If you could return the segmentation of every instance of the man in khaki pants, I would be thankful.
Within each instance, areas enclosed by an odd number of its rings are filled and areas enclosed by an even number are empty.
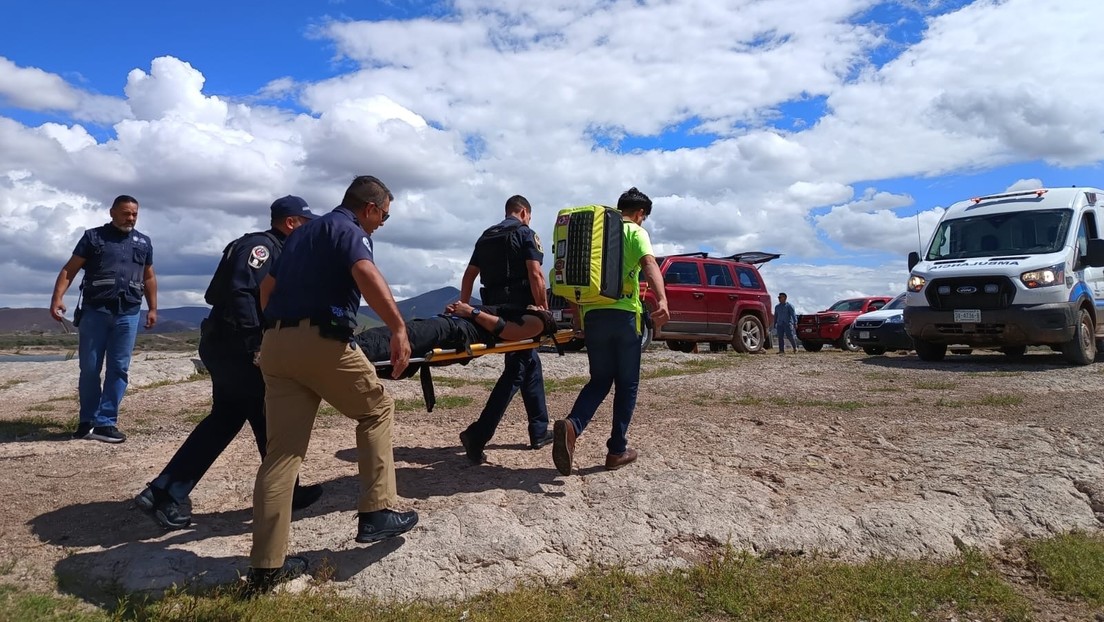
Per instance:
[[[277,583],[304,573],[308,562],[302,557],[287,557],[294,481],[304,458],[321,398],[356,422],[356,437],[361,488],[357,542],[372,542],[403,534],[418,524],[417,512],[397,512],[390,509],[397,499],[392,447],[393,401],[380,382],[371,363],[351,341],[362,295],[391,330],[390,360],[396,378],[405,370],[411,353],[406,328],[386,281],[374,264],[371,234],[388,219],[392,193],[374,176],[358,176],[348,188],[341,205],[329,213],[306,223],[288,238],[280,258],[260,286],[267,328],[263,338],[259,361],[266,385],[267,453],[258,472],[254,493],[253,544],[247,586],[248,593],[266,592]]]

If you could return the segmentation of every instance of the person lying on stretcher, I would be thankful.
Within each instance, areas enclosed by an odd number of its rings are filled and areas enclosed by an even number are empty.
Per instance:
[[[555,333],[557,328],[550,312],[533,307],[495,307],[489,306],[473,307],[467,303],[458,302],[447,305],[444,314],[426,319],[417,319],[405,323],[413,358],[420,358],[437,348],[463,350],[474,344],[485,344],[492,346],[497,343],[525,340]],[[385,326],[367,329],[353,338],[370,362],[389,361],[391,330]],[[411,376],[418,366],[412,364],[402,376]],[[389,376],[381,371],[380,378]]]

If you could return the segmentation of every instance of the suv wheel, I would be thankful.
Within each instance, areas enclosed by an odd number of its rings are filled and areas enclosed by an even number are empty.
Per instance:
[[[687,353],[693,352],[696,346],[696,342],[687,341],[671,340],[666,342],[669,348],[675,351]]]
[[[652,329],[646,324],[642,325],[641,338],[641,349],[642,351],[646,350],[651,343],[652,339]]]
[[[735,335],[732,341],[733,348],[738,352],[743,353],[756,353],[763,350],[765,342],[765,333],[763,325],[755,315],[747,314],[740,317],[736,327]]]

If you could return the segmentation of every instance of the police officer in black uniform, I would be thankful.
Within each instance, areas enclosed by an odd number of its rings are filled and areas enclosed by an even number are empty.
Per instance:
[[[479,275],[483,286],[480,295],[483,305],[504,309],[524,309],[528,304],[547,309],[546,285],[542,270],[543,252],[538,236],[528,226],[531,219],[531,205],[525,197],[516,194],[507,200],[505,206],[506,219],[486,230],[478,240],[462,280],[460,302],[469,303],[475,279]],[[479,418],[460,434],[460,439],[470,463],[480,464],[486,461],[484,447],[491,440],[513,396],[520,388],[529,423],[528,432],[531,449],[540,449],[552,441],[546,403],[541,362],[536,349],[505,353],[505,366]]]
[[[247,421],[251,427],[262,459],[266,454],[265,383],[254,359],[260,349],[263,326],[259,297],[259,286],[283,248],[285,239],[296,228],[315,217],[302,198],[289,195],[276,200],[271,206],[271,228],[265,231],[249,233],[227,245],[204,298],[212,307],[209,317],[203,321],[199,349],[201,359],[211,375],[213,400],[211,413],[200,422],[159,475],[136,499],[138,506],[152,514],[165,529],[180,529],[190,525],[191,517],[183,506],[194,487]],[[314,503],[322,494],[321,485],[299,487],[297,483],[292,507],[302,508]]]

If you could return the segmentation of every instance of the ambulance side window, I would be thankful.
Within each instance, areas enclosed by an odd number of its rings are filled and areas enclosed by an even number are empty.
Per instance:
[[[1078,270],[1084,267],[1083,260],[1087,252],[1089,239],[1094,239],[1098,238],[1095,216],[1092,212],[1086,211],[1082,219],[1078,232],[1077,261],[1075,267]]]

